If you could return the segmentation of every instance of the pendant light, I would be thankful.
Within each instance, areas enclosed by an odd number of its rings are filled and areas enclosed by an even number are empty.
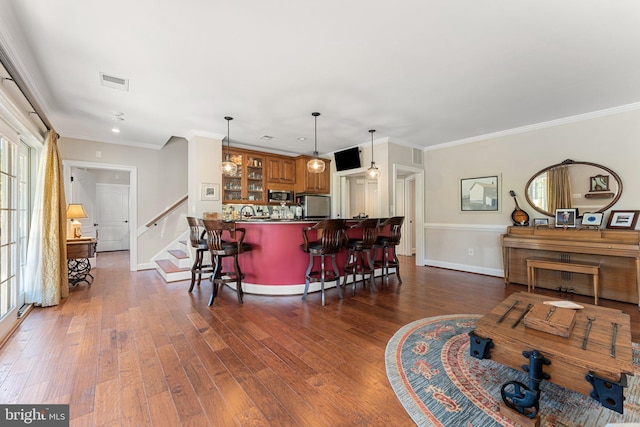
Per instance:
[[[317,144],[317,117],[321,114],[318,112],[313,112],[311,116],[314,116],[315,124],[314,152],[313,153],[314,158],[308,161],[307,166],[307,170],[311,173],[320,173],[324,172],[325,168],[325,162],[318,157]]]
[[[224,175],[229,176],[235,176],[237,172],[237,166],[234,162],[230,161],[229,146],[230,142],[229,133],[229,122],[234,118],[227,116],[223,118],[227,121],[228,130],[227,137],[227,150],[225,155],[225,159],[222,163],[222,171]]]
[[[373,134],[376,130],[369,130],[369,131],[371,135],[371,152],[372,150],[371,157],[371,164],[370,168],[366,171],[367,178],[372,180],[376,180],[380,177],[380,172],[378,168],[377,168],[373,159]]]

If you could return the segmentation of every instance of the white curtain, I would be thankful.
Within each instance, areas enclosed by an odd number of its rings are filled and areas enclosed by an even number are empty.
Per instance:
[[[27,303],[32,303],[45,307],[59,304],[61,299],[67,297],[69,293],[68,282],[68,272],[66,256],[66,234],[67,230],[66,207],[62,162],[57,147],[58,136],[54,130],[49,130],[43,154],[40,160],[36,178],[36,192],[27,253],[27,265],[25,281],[25,298]]]

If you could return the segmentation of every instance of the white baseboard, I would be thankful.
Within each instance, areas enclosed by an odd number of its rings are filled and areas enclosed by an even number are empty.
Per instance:
[[[502,269],[491,268],[479,266],[470,265],[454,263],[425,259],[424,261],[424,265],[461,271],[486,275],[499,277],[503,277],[504,273]]]

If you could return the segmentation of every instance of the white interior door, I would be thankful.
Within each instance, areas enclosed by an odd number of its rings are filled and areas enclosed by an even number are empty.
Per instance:
[[[71,199],[66,203],[77,203],[82,204],[89,218],[77,219],[81,224],[81,234],[85,237],[97,237],[95,225],[97,217],[96,202],[96,174],[80,168],[71,168]]]
[[[415,222],[416,202],[417,197],[416,192],[416,176],[412,175],[406,179],[405,186],[405,221],[403,225],[405,228],[402,235],[406,236],[405,245],[406,254],[411,256],[416,253],[416,226]]]
[[[129,250],[129,186],[125,185],[109,184],[97,184],[97,201],[99,216],[98,224],[99,236],[99,243],[96,250],[100,252],[104,251]]]

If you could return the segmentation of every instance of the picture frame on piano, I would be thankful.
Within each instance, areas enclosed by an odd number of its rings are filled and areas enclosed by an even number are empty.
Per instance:
[[[609,215],[608,220],[606,227],[608,229],[624,229],[631,230],[635,229],[637,223],[640,210],[612,210]]]
[[[577,214],[577,209],[573,208],[569,209],[556,209],[555,214],[555,226],[563,228],[575,228],[577,220],[578,215]]]

